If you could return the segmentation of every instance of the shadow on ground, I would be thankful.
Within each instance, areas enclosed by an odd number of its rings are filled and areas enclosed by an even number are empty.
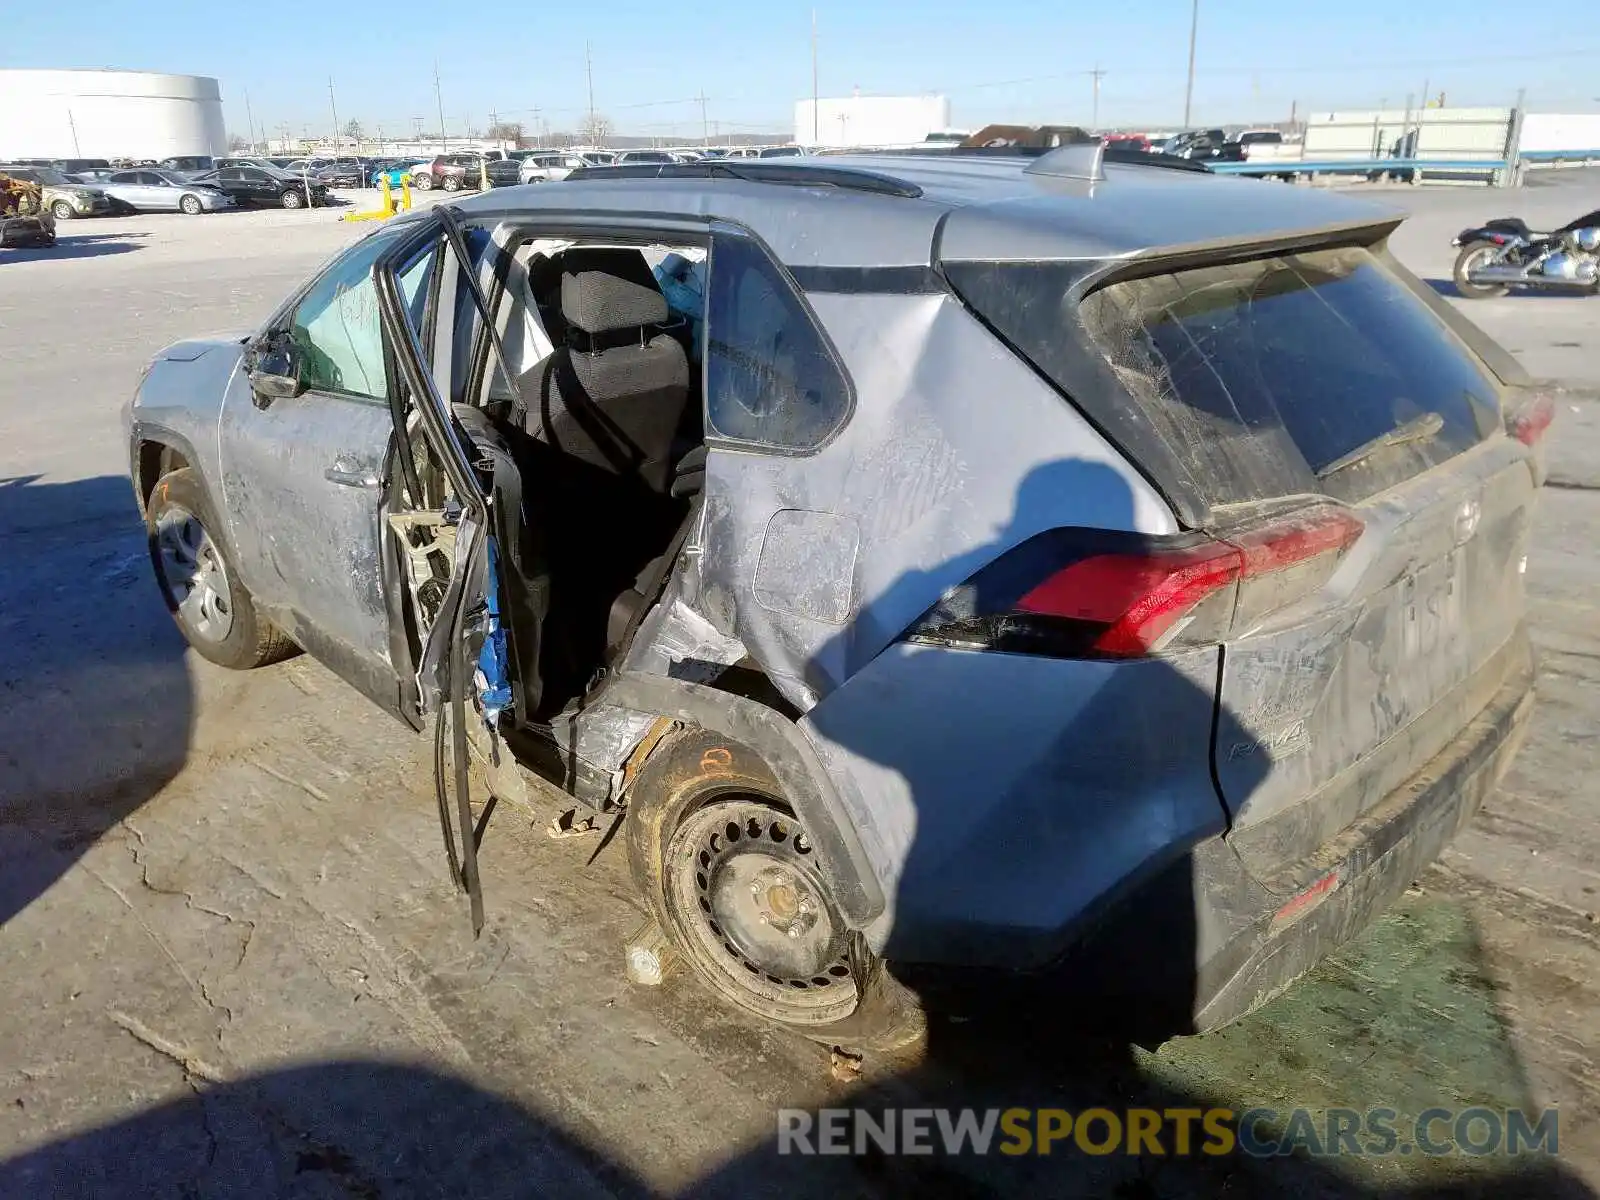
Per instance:
[[[147,237],[145,233],[131,233],[83,235],[75,235],[58,232],[57,243],[54,247],[16,247],[0,252],[0,263],[28,261],[46,261],[100,257],[123,254],[143,249],[142,243],[135,240]]]
[[[188,754],[194,704],[183,641],[162,603],[152,578],[145,537],[127,477],[107,476],[53,485],[28,476],[0,480],[0,545],[7,561],[0,583],[0,924],[50,886],[98,838],[146,802],[177,773]]]
[[[1574,300],[1589,299],[1595,296],[1593,292],[1578,288],[1550,289],[1533,289],[1512,287],[1500,298],[1554,300]],[[1462,295],[1452,279],[1428,278],[1423,281],[1442,297],[1453,299],[1463,299]]]

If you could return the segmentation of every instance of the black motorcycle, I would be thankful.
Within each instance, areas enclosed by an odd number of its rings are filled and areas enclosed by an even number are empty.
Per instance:
[[[1453,269],[1455,287],[1463,298],[1489,298],[1502,296],[1512,287],[1545,290],[1600,292],[1600,210],[1596,210],[1552,232],[1532,232],[1521,218],[1498,218],[1462,231],[1452,243],[1461,249]]]

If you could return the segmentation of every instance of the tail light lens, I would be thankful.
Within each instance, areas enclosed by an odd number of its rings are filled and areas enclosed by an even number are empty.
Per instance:
[[[1554,413],[1554,400],[1547,394],[1538,394],[1507,411],[1505,418],[1507,430],[1514,438],[1529,446],[1534,446],[1541,440],[1553,421]]]
[[[1050,531],[1018,546],[945,595],[909,632],[909,641],[1068,657],[1125,658],[1220,642],[1307,597],[1326,582],[1364,527],[1349,511],[1330,504],[1217,536],[1196,535],[1162,538],[1067,529]]]

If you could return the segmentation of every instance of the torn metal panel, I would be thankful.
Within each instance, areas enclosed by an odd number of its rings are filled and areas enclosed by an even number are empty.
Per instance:
[[[696,608],[720,630],[741,640],[790,702],[805,711],[873,658],[952,586],[1003,550],[1049,527],[1082,525],[1160,533],[1176,528],[1170,510],[1085,421],[949,296],[813,294],[810,298],[853,379],[859,396],[851,421],[815,454],[798,458],[728,452],[713,446],[708,457],[702,562]]]
[[[676,582],[645,618],[624,661],[623,669],[633,673],[671,677],[697,683],[713,681],[723,670],[748,656],[741,640],[723,634],[683,600]],[[570,725],[572,751],[596,768],[613,773],[620,791],[620,773],[630,753],[656,722],[657,714],[641,712],[602,703],[575,716]]]

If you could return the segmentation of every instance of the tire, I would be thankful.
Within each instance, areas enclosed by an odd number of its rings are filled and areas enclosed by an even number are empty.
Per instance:
[[[454,176],[450,175],[445,177],[442,183],[443,190],[447,192],[455,192],[461,190],[462,184],[461,180]]]
[[[1459,295],[1465,299],[1497,298],[1505,295],[1509,289],[1507,285],[1501,284],[1482,285],[1471,283],[1468,278],[1468,269],[1474,260],[1499,249],[1495,243],[1487,241],[1476,241],[1463,246],[1453,266],[1453,281]]]
[[[231,669],[249,669],[275,662],[298,651],[285,634],[256,612],[251,596],[226,559],[223,547],[208,532],[220,526],[208,496],[191,468],[184,467],[161,476],[152,492],[146,515],[147,540],[158,589],[189,645],[209,661]]]
[[[421,191],[429,191],[434,188],[435,182],[430,174],[421,174],[414,177],[412,182],[414,187]]]
[[[281,204],[284,209],[292,210],[302,208],[305,204],[305,199],[299,190],[288,190],[281,194]]]
[[[74,219],[76,214],[72,206],[67,201],[57,200],[50,205],[51,214],[59,221],[64,221]]]
[[[203,205],[199,197],[190,194],[186,194],[180,198],[179,208],[185,214],[193,216],[203,213]]]
[[[857,933],[847,929],[832,902],[804,826],[789,810],[776,779],[757,754],[719,735],[695,729],[656,749],[630,788],[625,829],[631,873],[652,915],[701,983],[720,1000],[786,1030],[825,1044],[882,1051],[906,1046],[924,1035],[924,1016],[913,994],[893,978]],[[802,960],[785,969],[777,960],[786,955]],[[780,930],[796,941],[791,952]]]

